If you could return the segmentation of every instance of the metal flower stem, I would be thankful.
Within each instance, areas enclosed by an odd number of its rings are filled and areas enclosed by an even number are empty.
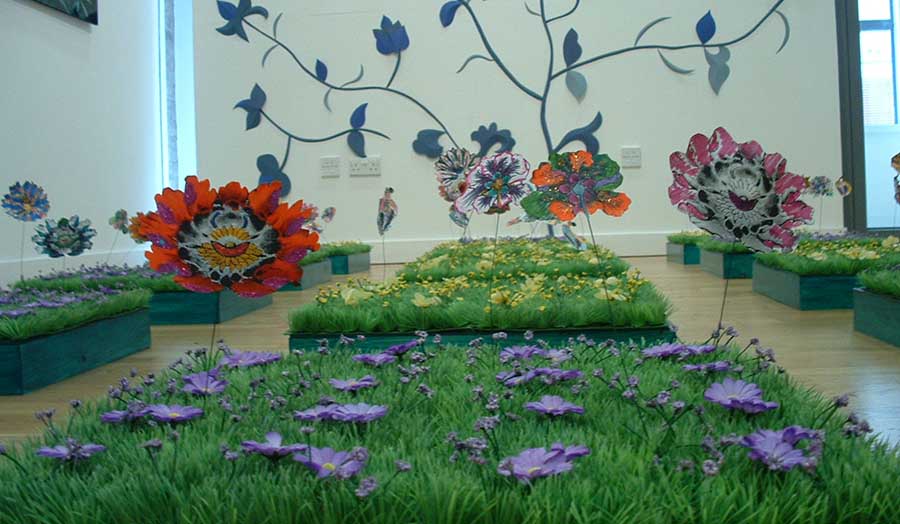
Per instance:
[[[497,255],[500,221],[500,213],[497,213],[492,258],[488,292],[487,296],[489,316],[489,327],[493,328],[494,324],[493,317],[493,305],[492,298],[494,279],[496,260]]]
[[[818,224],[819,228],[819,233],[821,233],[824,219],[823,211],[824,203],[824,196],[820,194],[819,211],[819,217]]]
[[[587,222],[595,255],[598,261],[598,267],[601,263],[601,258],[594,234],[591,221],[590,214],[584,204],[583,196],[580,196],[580,203]],[[605,273],[601,273],[601,280],[604,293],[609,310],[610,320],[610,326],[615,328],[615,318],[614,309],[612,306],[612,302],[606,282],[606,278]]]
[[[20,254],[20,281],[24,281],[24,252],[25,248],[26,226],[23,220],[21,231]]]
[[[728,293],[729,289],[730,279],[726,277],[726,281],[723,294],[722,304],[721,304],[719,320],[717,326],[717,330],[721,330],[723,326],[724,315]],[[736,241],[732,243],[733,247],[737,245]]]
[[[114,237],[114,238],[113,242],[106,258],[105,264],[109,264],[112,255],[119,237],[122,234],[118,231]]]
[[[386,253],[385,241],[385,237],[382,233],[381,237],[382,259],[383,276],[382,281],[386,283],[386,268],[387,264]]]

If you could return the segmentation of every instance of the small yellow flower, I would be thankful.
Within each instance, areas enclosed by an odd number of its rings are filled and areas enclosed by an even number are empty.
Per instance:
[[[892,248],[900,245],[900,238],[892,235],[886,238],[882,242],[882,247],[887,248]]]
[[[345,304],[351,306],[355,306],[364,301],[372,297],[373,293],[368,292],[358,288],[352,288],[348,287],[341,291],[341,296],[343,299]]]
[[[411,303],[417,307],[422,308],[426,308],[430,307],[435,306],[441,303],[441,298],[434,296],[430,297],[426,297],[420,293],[415,293]]]

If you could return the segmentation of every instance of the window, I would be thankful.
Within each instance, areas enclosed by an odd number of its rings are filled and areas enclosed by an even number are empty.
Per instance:
[[[898,123],[897,99],[897,75],[895,42],[894,11],[891,0],[859,0],[860,32],[861,70],[862,79],[864,120],[865,126],[882,125],[894,125]]]
[[[193,26],[192,0],[159,0],[160,16],[160,42],[161,148],[163,170],[162,187],[180,187],[184,177],[197,174],[194,79]]]

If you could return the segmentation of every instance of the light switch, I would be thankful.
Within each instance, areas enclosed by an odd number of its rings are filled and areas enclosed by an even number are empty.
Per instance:
[[[338,156],[324,156],[320,158],[320,174],[322,178],[339,178],[341,174],[341,158]]]
[[[642,165],[642,151],[640,146],[623,146],[621,150],[621,168],[640,168]]]

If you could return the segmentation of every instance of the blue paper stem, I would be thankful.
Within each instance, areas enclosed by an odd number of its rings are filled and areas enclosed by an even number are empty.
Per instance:
[[[379,86],[368,86],[346,87],[333,84],[327,81],[320,80],[313,71],[312,71],[303,63],[292,49],[273,36],[262,30],[249,21],[245,18],[244,23],[262,36],[268,39],[289,54],[300,69],[314,80],[324,86],[337,91],[353,92],[374,91],[378,91],[390,93],[404,98],[418,107],[437,123],[456,148],[459,147],[456,141],[449,130],[444,124],[434,113],[418,100],[406,93],[392,88]],[[373,131],[360,129],[360,131],[366,131],[371,133]],[[341,134],[346,134],[353,130],[349,130]]]
[[[660,50],[677,51],[689,49],[704,48],[718,48],[722,46],[732,46],[748,38],[756,32],[777,10],[786,0],[777,0],[771,9],[753,26],[744,34],[731,40],[717,43],[673,45],[643,45],[624,48],[612,51],[589,58],[575,63],[553,74],[553,80],[569,72],[605,59],[621,55],[635,51],[652,50]]]
[[[389,89],[395,79],[399,70],[401,63],[402,52],[398,52],[396,61],[395,66],[389,80],[385,86]]]
[[[512,83],[527,95],[537,100],[541,101],[542,97],[537,93],[520,82],[510,70],[506,66],[497,54],[491,45],[474,11],[471,7],[468,2],[463,2],[462,5],[470,15],[472,19],[476,29],[479,34],[485,48],[488,53],[500,69],[509,79]]]
[[[324,143],[341,137],[349,134],[352,132],[357,131],[374,135],[390,140],[389,136],[380,132],[366,128],[354,129],[348,129],[330,136],[319,138],[309,138],[296,135],[288,131],[272,119],[265,111],[261,111],[262,116],[271,124],[283,134],[293,140],[304,143]]]
[[[554,150],[548,123],[547,110],[547,103],[551,86],[553,80],[554,58],[554,44],[551,32],[549,26],[549,22],[546,16],[545,0],[540,0],[540,10],[541,20],[547,37],[549,48],[549,64],[547,77],[543,94],[540,98],[541,104],[540,118],[542,131],[549,156]]]
[[[560,20],[569,16],[575,12],[579,7],[581,0],[576,0],[574,6],[567,12],[561,15],[552,18],[546,21],[550,23]]]
[[[286,150],[282,161],[280,165],[279,169],[283,171],[288,161],[290,154],[293,137],[288,134],[287,141]]]

